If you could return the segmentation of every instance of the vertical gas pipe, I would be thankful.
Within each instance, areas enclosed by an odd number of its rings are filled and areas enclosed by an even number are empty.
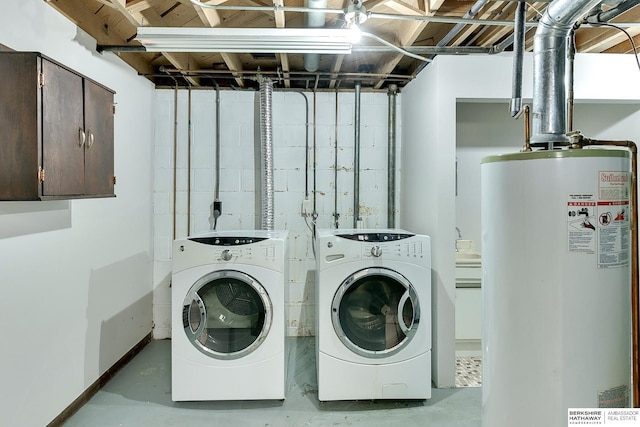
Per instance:
[[[360,177],[360,106],[361,86],[361,82],[355,82],[355,100],[354,133],[354,209],[353,207],[354,214],[354,218],[353,222],[354,228],[358,228],[360,219],[359,200],[360,183],[359,185]]]
[[[396,168],[396,111],[397,85],[389,85],[388,92],[388,177],[388,186],[387,193],[388,197],[387,204],[388,213],[387,220],[387,228],[395,228],[395,192],[396,184],[395,180]]]

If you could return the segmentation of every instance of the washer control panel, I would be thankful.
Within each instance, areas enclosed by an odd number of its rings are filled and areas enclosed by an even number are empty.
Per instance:
[[[209,261],[228,263],[249,262],[259,265],[266,265],[275,262],[281,251],[277,242],[272,241],[267,238],[241,236],[243,237],[225,236],[206,236],[202,237],[190,237],[188,240],[199,244],[206,245],[208,249],[204,252],[189,245],[183,245],[178,248],[182,253],[186,250],[195,251],[200,254],[205,254]]]
[[[337,234],[337,237],[343,238],[356,241],[367,242],[388,242],[400,240],[412,237],[415,235],[413,234],[404,233],[372,232],[367,232],[363,233],[355,233]]]
[[[215,236],[211,237],[192,237],[187,239],[200,243],[217,246],[238,246],[256,243],[260,242],[268,239],[257,237],[250,237],[244,236],[240,237],[224,236]]]

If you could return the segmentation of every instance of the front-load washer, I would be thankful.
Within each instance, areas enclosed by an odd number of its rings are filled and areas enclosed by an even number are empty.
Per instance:
[[[212,232],[174,241],[172,281],[172,400],[177,401],[285,399],[285,332],[286,328],[285,303],[287,280],[287,231],[256,231]]]
[[[317,267],[316,271],[317,321],[316,330],[318,395],[319,401],[378,399],[427,399],[431,397],[431,274],[430,237],[396,229],[379,230],[354,229],[350,230],[319,230],[316,242]]]

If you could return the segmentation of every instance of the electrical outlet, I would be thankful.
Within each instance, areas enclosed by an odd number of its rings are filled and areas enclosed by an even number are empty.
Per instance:
[[[312,214],[313,212],[313,208],[312,201],[307,199],[303,200],[302,205],[301,212],[303,216],[308,216]]]

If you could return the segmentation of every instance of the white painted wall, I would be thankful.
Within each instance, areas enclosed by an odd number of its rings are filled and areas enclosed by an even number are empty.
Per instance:
[[[455,375],[454,303],[455,299],[454,254],[455,227],[458,220],[455,197],[456,109],[459,102],[505,102],[511,97],[511,76],[512,64],[511,53],[491,56],[439,56],[412,82],[404,88],[402,97],[403,161],[402,179],[401,226],[431,235],[433,248],[433,267],[432,280],[434,285],[433,312],[434,335],[433,352],[433,380],[438,387],[453,387]],[[638,69],[633,57],[629,55],[578,54],[575,61],[575,100],[605,103],[637,102],[640,97],[640,86],[629,84],[638,79]],[[532,98],[532,54],[526,54],[525,59],[523,97]],[[631,127],[614,127],[617,137],[632,140],[638,131],[632,132],[632,120],[624,121]],[[629,131],[629,136],[619,136]],[[582,125],[576,122],[576,129]]]
[[[115,56],[96,54],[93,48],[94,41],[41,0],[25,0],[17,2],[5,2],[0,17],[0,43],[16,50],[39,51],[116,91],[117,113],[115,117],[115,173],[117,177],[116,198],[49,202],[0,202],[0,282],[3,294],[0,300],[0,340],[3,344],[0,353],[0,411],[3,425],[20,426],[40,426],[48,424],[108,368],[152,330],[152,261],[151,194],[154,87]]]
[[[509,118],[508,101],[496,103],[458,102],[457,107],[456,132],[458,171],[458,191],[456,199],[456,223],[461,229],[463,238],[474,240],[476,249],[481,252],[480,211],[480,166],[482,158],[489,155],[520,151],[524,141],[524,123],[522,119],[516,121]],[[586,136],[596,139],[624,140],[636,138],[640,127],[640,103],[595,103],[591,101],[578,101],[574,109],[574,128],[581,130]]]
[[[306,198],[313,200],[313,166],[316,162],[317,228],[333,228],[334,197],[336,190],[334,167],[336,132],[336,92],[318,92],[314,103],[314,93],[306,92],[309,108],[308,130],[310,149],[305,149],[307,125],[305,96],[295,92],[282,92],[274,85],[272,112],[273,123],[275,208],[275,229],[289,229],[289,322],[286,333],[291,336],[311,336],[315,329],[314,273],[315,269],[310,217],[306,220],[301,214],[302,201]],[[259,135],[258,92],[222,90],[220,94],[221,122],[220,197],[223,213],[218,222],[217,230],[251,230],[260,228],[261,218],[259,209],[260,185]],[[176,227],[176,238],[208,231],[212,228],[211,208],[214,198],[215,172],[215,90],[192,90],[191,214],[190,229],[187,231],[187,198],[188,92],[181,89],[178,93],[178,109]],[[154,286],[154,337],[170,337],[171,277],[171,243],[173,239],[173,198],[174,90],[157,90],[156,121],[154,205],[154,241],[155,253]],[[386,93],[368,93],[363,91],[361,95],[361,150],[360,205],[365,227],[386,228],[387,177],[388,97]],[[354,105],[356,96],[352,91],[338,94],[337,138],[338,142],[338,177],[337,181],[339,222],[340,228],[353,228]],[[399,153],[401,132],[398,125],[397,136]],[[306,159],[309,166],[308,175],[304,175]],[[308,184],[309,194],[305,194],[305,178]],[[318,108],[314,118],[314,104]],[[317,146],[314,154],[314,138]]]

